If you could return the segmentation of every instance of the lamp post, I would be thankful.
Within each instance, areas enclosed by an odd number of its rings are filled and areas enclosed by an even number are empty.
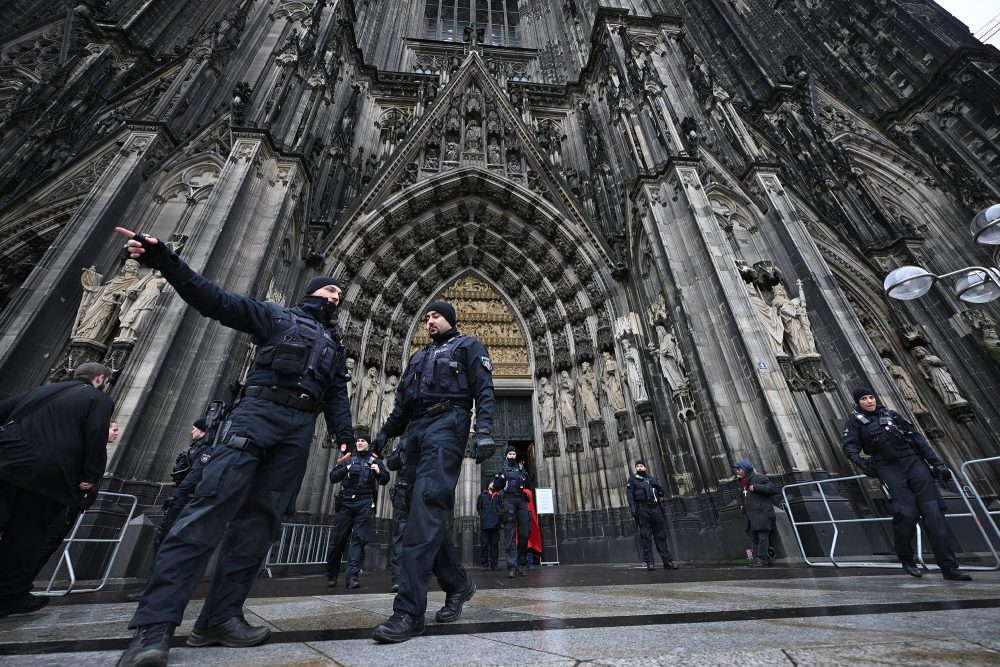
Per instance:
[[[895,269],[886,276],[884,283],[884,290],[889,297],[899,300],[913,300],[926,294],[937,280],[957,276],[962,276],[955,282],[955,293],[959,299],[972,303],[985,303],[1000,297],[1000,213],[1000,204],[995,204],[977,213],[970,225],[970,232],[975,242],[993,248],[993,267],[970,266],[940,275],[934,274],[919,266],[908,265]]]

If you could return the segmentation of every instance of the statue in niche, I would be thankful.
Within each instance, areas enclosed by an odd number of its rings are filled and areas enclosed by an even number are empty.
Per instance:
[[[689,382],[683,367],[681,352],[675,336],[662,325],[657,325],[655,329],[659,343],[657,348],[650,344],[647,349],[657,358],[662,374],[673,392],[688,386]]]
[[[489,164],[502,164],[501,154],[501,150],[495,139],[491,139],[487,149],[488,161]]]
[[[578,384],[578,388],[586,421],[589,423],[600,420],[601,416],[597,392],[598,392],[596,375],[593,370],[590,363],[585,361],[581,364],[581,368],[577,378]]]
[[[552,433],[556,431],[555,424],[555,390],[547,378],[543,376],[539,380],[538,398],[540,410],[540,422],[543,433]]]
[[[782,321],[775,308],[767,303],[760,294],[753,283],[746,283],[747,292],[750,299],[766,332],[774,354],[779,357],[787,356],[783,348],[784,330]]]
[[[919,361],[919,367],[924,378],[929,382],[948,408],[967,405],[968,401],[962,396],[958,387],[943,361],[938,356],[931,354],[925,347],[919,346],[913,349],[913,353]]]
[[[930,412],[928,408],[923,404],[909,375],[903,367],[894,363],[891,359],[883,356],[882,361],[884,366],[892,376],[901,393],[911,409],[916,414],[926,414]]]
[[[446,145],[445,157],[444,158],[446,162],[457,162],[459,158],[459,144],[453,141],[448,141]]]
[[[802,282],[798,280],[799,294],[795,299],[789,299],[785,288],[780,283],[774,286],[774,294],[771,304],[780,319],[794,359],[817,355],[815,343],[808,317],[805,302],[805,297],[802,287]]]
[[[125,292],[126,300],[122,305],[119,317],[119,330],[114,342],[135,342],[167,281],[154,271],[148,274],[139,280]]]
[[[648,401],[648,395],[645,388],[640,356],[638,349],[632,346],[628,338],[622,338],[622,344],[626,367],[626,372],[631,395],[634,402],[639,402]]]
[[[446,121],[446,129],[450,131],[460,131],[461,127],[461,117],[457,108],[453,106],[448,113]]]
[[[576,386],[568,371],[564,370],[560,372],[559,383],[559,407],[562,420],[562,424],[564,428],[578,427],[578,422],[576,410]]]
[[[389,375],[382,389],[382,400],[381,404],[379,424],[384,425],[392,411],[395,400],[395,395],[398,384],[398,379],[396,375]]]
[[[117,322],[118,313],[127,293],[139,279],[139,262],[130,259],[126,261],[117,275],[103,286],[99,285],[102,275],[95,272],[94,266],[84,270],[80,280],[84,293],[70,337],[71,341],[90,342],[104,344]]]
[[[610,352],[606,351],[602,353],[603,361],[603,368],[602,383],[604,390],[613,409],[616,414],[626,411],[624,395],[622,389],[618,366],[616,361]]]
[[[438,145],[430,145],[425,147],[424,154],[423,168],[430,169],[438,169],[439,151]]]
[[[362,389],[362,397],[356,421],[358,425],[372,426],[375,415],[377,401],[378,399],[378,388],[377,369],[371,366],[367,371],[361,383]]]
[[[347,390],[349,400],[354,394],[358,384],[359,379],[355,373],[356,363],[355,358],[348,357],[346,360],[346,366],[348,375]]]
[[[466,127],[466,150],[477,152],[482,150],[481,128],[476,120],[471,120]]]

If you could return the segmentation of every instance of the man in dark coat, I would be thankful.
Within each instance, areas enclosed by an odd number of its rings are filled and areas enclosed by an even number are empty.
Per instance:
[[[76,369],[72,380],[43,386],[0,402],[0,529],[0,617],[34,611],[45,606],[49,598],[32,596],[30,592],[37,565],[39,551],[49,526],[70,507],[78,507],[84,493],[97,488],[105,470],[107,441],[114,403],[102,390],[111,371],[100,363],[84,363]]]
[[[842,446],[846,456],[868,477],[876,477],[882,482],[890,502],[895,551],[905,572],[914,577],[922,577],[914,559],[913,541],[918,521],[922,520],[937,563],[945,579],[968,582],[972,577],[961,570],[949,542],[942,497],[935,485],[935,478],[944,482],[951,474],[946,464],[938,457],[922,434],[898,412],[879,405],[874,389],[859,386],[853,392],[855,406],[843,427]]]
[[[626,496],[634,519],[638,528],[644,558],[648,570],[655,569],[653,558],[653,541],[662,559],[664,569],[679,569],[672,557],[667,540],[665,519],[658,502],[665,494],[663,487],[656,478],[648,474],[644,460],[636,460],[635,465],[635,474],[630,477],[626,485]]]
[[[732,467],[740,479],[743,490],[744,498],[741,509],[746,516],[746,524],[753,555],[751,566],[756,568],[770,566],[769,548],[770,531],[776,527],[776,517],[772,499],[779,491],[776,485],[765,475],[754,471],[752,462],[747,459],[742,459]]]
[[[330,433],[334,433],[338,444],[352,444],[354,438],[347,387],[346,355],[334,319],[344,288],[333,277],[316,277],[308,282],[298,306],[287,307],[225,291],[192,270],[166,245],[119,227],[115,231],[129,238],[127,251],[131,258],[159,271],[180,297],[205,316],[250,335],[257,348],[240,401],[231,409],[222,428],[223,435],[205,465],[196,490],[157,552],[152,574],[129,626],[138,631],[119,664],[123,667],[166,665],[172,634],[217,545],[219,553],[212,583],[201,612],[186,642],[190,646],[252,647],[269,639],[269,628],[251,626],[244,618],[243,605],[281,522],[301,486],[318,415],[323,412]]]
[[[481,564],[483,570],[498,570],[500,519],[501,506],[499,494],[495,490],[494,482],[491,480],[486,488],[477,499],[476,506],[480,519],[480,530]]]

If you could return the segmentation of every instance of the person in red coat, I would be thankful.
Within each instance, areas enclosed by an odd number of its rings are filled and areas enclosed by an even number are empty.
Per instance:
[[[524,492],[527,498],[526,502],[530,515],[530,529],[527,550],[533,554],[532,560],[540,563],[540,557],[543,550],[542,545],[542,541],[538,517],[534,501],[533,492],[526,488]]]

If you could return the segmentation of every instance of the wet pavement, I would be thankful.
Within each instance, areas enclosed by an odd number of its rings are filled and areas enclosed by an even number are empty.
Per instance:
[[[188,648],[183,644],[200,609],[201,586],[175,635],[170,664],[245,667],[291,665],[615,665],[894,665],[1000,665],[1000,572],[973,572],[974,582],[949,582],[934,571],[917,580],[899,570],[713,567],[687,566],[677,572],[608,565],[545,567],[534,570],[524,578],[508,579],[505,572],[470,571],[480,588],[456,624],[436,624],[432,617],[445,598],[439,590],[430,594],[426,635],[396,646],[377,645],[370,638],[372,629],[392,612],[391,582],[385,572],[364,573],[361,590],[328,589],[324,577],[315,575],[258,580],[245,608],[248,622],[273,628],[268,644],[250,649]],[[126,626],[136,605],[125,597],[138,586],[115,583],[116,590],[56,598],[39,613],[0,619],[0,665],[114,665],[132,635]]]

